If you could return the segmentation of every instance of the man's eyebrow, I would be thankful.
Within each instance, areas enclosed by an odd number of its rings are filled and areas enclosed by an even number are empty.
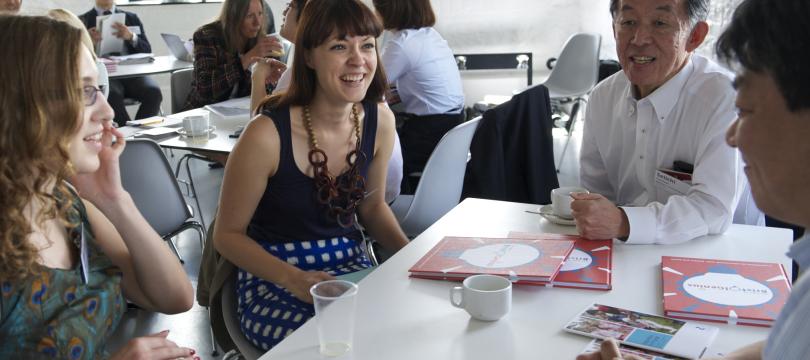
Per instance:
[[[674,12],[672,6],[670,5],[663,5],[655,8],[657,9],[655,10],[669,12]]]

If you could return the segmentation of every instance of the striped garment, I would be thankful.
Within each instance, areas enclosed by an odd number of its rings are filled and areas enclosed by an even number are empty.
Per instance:
[[[779,360],[810,359],[810,309],[810,281],[804,272],[795,283],[787,303],[780,313],[767,341],[762,358],[768,360]],[[801,269],[810,269],[810,235],[806,235],[792,245],[787,255],[796,261]]]

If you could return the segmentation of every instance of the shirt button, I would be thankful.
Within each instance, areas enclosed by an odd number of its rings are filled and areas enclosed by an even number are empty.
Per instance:
[[[641,129],[641,133],[646,133],[646,129]]]
[[[638,157],[643,160],[645,158],[643,157],[645,156],[641,155]]]

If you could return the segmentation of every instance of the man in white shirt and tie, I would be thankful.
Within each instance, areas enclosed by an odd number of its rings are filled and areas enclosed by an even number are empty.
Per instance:
[[[572,210],[581,236],[592,239],[617,238],[635,244],[667,244],[683,242],[703,235],[723,233],[732,222],[733,213],[744,184],[737,151],[724,144],[724,133],[735,117],[732,74],[706,58],[692,53],[704,40],[708,32],[708,0],[612,0],[610,5],[619,59],[623,69],[598,85],[589,99],[582,145],[580,179],[591,194],[573,194]],[[685,185],[685,190],[677,191],[656,182],[656,172],[660,169],[672,169],[675,161],[693,166],[690,185]]]

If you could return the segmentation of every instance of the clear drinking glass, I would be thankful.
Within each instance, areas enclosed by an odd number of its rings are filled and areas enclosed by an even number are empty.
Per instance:
[[[332,357],[343,355],[352,349],[356,303],[358,288],[357,284],[344,280],[330,280],[315,284],[309,289],[313,299],[320,346],[320,353],[325,356]]]

